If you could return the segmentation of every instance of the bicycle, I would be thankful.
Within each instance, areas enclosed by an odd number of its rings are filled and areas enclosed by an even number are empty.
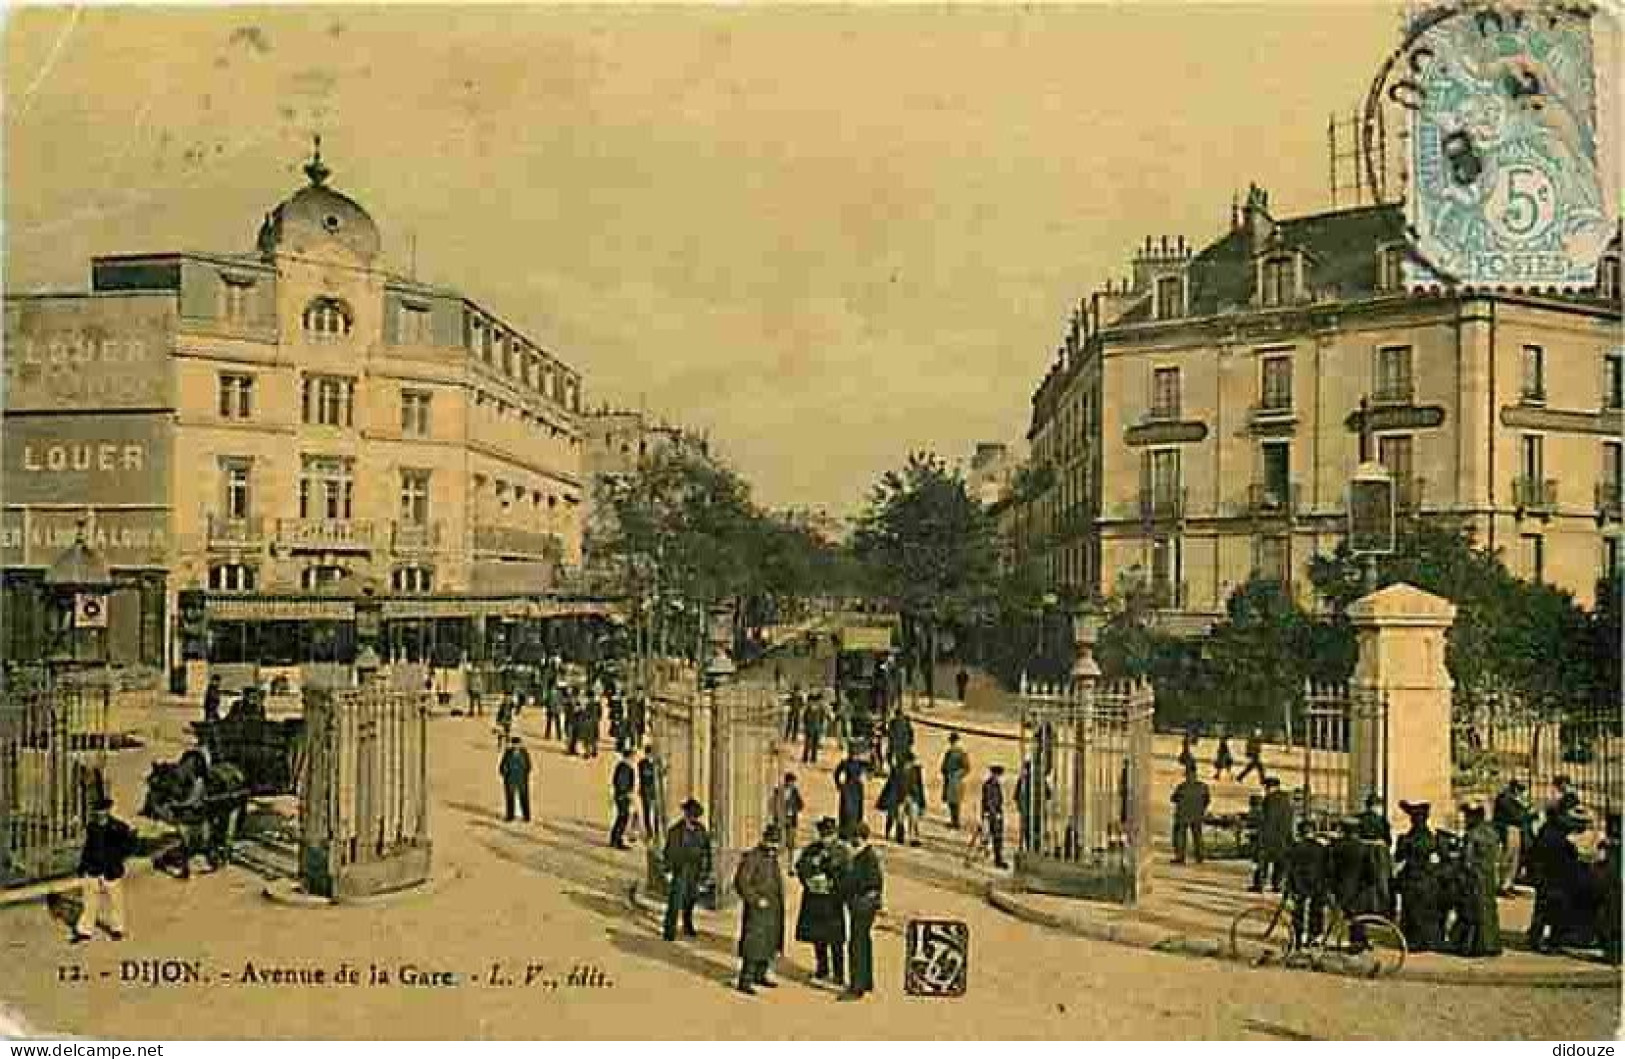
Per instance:
[[[1397,973],[1404,965],[1409,949],[1401,927],[1383,915],[1364,913],[1350,917],[1334,903],[1328,903],[1324,929],[1306,942],[1299,940],[1293,926],[1294,897],[1284,894],[1274,905],[1255,905],[1241,911],[1232,920],[1229,932],[1229,955],[1233,958],[1249,958],[1253,966],[1309,967],[1316,970],[1363,969],[1367,977],[1380,977]],[[1350,941],[1353,934],[1364,934],[1364,947],[1357,947]]]

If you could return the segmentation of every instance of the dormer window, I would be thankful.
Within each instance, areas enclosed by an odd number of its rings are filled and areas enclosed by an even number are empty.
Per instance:
[[[1404,284],[1403,267],[1405,252],[1402,246],[1390,245],[1379,248],[1377,255],[1377,273],[1376,290],[1389,292],[1401,290]]]
[[[330,339],[349,336],[353,325],[353,318],[350,308],[338,298],[323,297],[313,300],[303,313],[303,327],[307,336],[319,339]]]
[[[1163,320],[1171,319],[1184,315],[1185,310],[1184,299],[1184,277],[1180,275],[1160,276],[1155,282],[1155,305],[1154,312],[1156,319]]]
[[[221,295],[222,300],[221,315],[226,322],[237,324],[246,323],[249,315],[250,293],[253,282],[251,278],[222,274]]]
[[[406,345],[429,344],[432,340],[431,317],[428,306],[409,302],[401,302],[397,319],[400,343]]]
[[[1266,307],[1276,307],[1291,304],[1297,298],[1297,266],[1296,255],[1289,253],[1280,253],[1263,258],[1259,265],[1259,305]]]

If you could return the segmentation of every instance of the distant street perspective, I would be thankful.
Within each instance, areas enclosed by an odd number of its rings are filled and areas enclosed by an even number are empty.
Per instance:
[[[1071,225],[1051,261],[987,246],[1038,194],[1010,181],[1044,133],[974,109],[1010,97],[1097,121],[1076,93],[963,73],[1004,52],[1010,78],[1036,77],[1022,20],[1122,35],[1124,56],[1203,34],[1123,13],[839,12],[669,11],[659,34],[612,11],[514,8],[513,21],[446,28],[408,12],[176,13],[174,41],[147,12],[28,12],[7,36],[36,79],[9,71],[8,194],[28,222],[7,255],[0,461],[0,1027],[20,1035],[168,1039],[1599,1039],[1620,1027],[1625,724],[1620,711],[1625,386],[1616,157],[1600,149],[1594,69],[1617,53],[1617,29],[1567,9],[1527,21],[1447,6],[1347,28],[1373,51],[1349,73],[1365,104],[1298,135],[1302,105],[1245,127],[1222,100],[1177,105],[1250,149],[1196,183],[1150,166],[1161,132],[1112,141],[1132,168],[1089,177],[1070,154],[1048,210]],[[197,46],[199,86],[228,76],[281,103],[258,139],[171,142],[172,100],[126,115],[109,70]],[[193,203],[174,230],[52,197],[57,136],[93,143],[130,129],[125,158],[153,159],[153,203],[185,187]],[[897,52],[832,24],[928,41],[944,85],[893,89]],[[1277,27],[1309,66],[1344,62],[1314,19]],[[847,55],[871,99],[826,83]],[[670,83],[641,66],[670,56],[700,48]],[[1314,106],[1351,95],[1314,70]],[[1125,193],[1077,214],[1080,186]],[[579,275],[551,256],[610,254]],[[773,180],[795,146],[794,195]]]

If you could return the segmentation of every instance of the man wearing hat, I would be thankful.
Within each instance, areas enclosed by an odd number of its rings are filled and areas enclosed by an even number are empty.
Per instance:
[[[948,811],[950,826],[956,830],[960,827],[960,817],[966,779],[971,769],[969,757],[959,745],[960,737],[958,732],[949,732],[948,747],[943,756],[939,769],[943,783],[943,801]]]
[[[1392,846],[1392,836],[1391,827],[1384,811],[1382,795],[1373,790],[1366,797],[1363,811],[1357,816],[1359,837],[1364,840],[1381,842],[1385,848]]]
[[[883,894],[883,877],[878,855],[869,842],[869,829],[861,820],[855,827],[851,841],[853,851],[851,860],[839,886],[839,891],[850,918],[850,985],[841,995],[840,1000],[858,1000],[874,989],[872,930],[874,921],[882,906]]]
[[[668,873],[667,900],[663,924],[663,938],[674,942],[680,913],[684,935],[695,938],[696,932],[693,923],[693,910],[698,898],[700,886],[710,871],[711,845],[708,833],[700,822],[703,810],[699,802],[691,797],[681,805],[682,818],[667,831],[663,860]]]
[[[1463,891],[1458,908],[1454,939],[1456,950],[1464,957],[1500,956],[1501,946],[1497,899],[1499,891],[1498,872],[1501,849],[1499,840],[1488,820],[1485,808],[1481,803],[1474,802],[1461,806],[1465,828],[1462,850],[1462,875]]]
[[[1287,895],[1292,899],[1294,935],[1300,945],[1308,945],[1323,932],[1326,899],[1330,890],[1330,849],[1315,835],[1313,823],[1306,818],[1297,823],[1297,837],[1286,853],[1284,882]]]
[[[1557,798],[1546,805],[1545,818],[1528,853],[1529,873],[1535,888],[1535,900],[1527,934],[1529,948],[1536,953],[1555,951],[1573,921],[1573,907],[1580,885],[1581,868],[1578,851],[1570,836],[1586,828],[1586,821],[1576,813],[1565,812]]]
[[[742,961],[736,987],[742,994],[755,995],[755,986],[773,988],[778,984],[768,978],[768,971],[783,947],[784,917],[784,897],[778,852],[781,836],[778,825],[770,823],[764,828],[759,844],[742,855],[732,883],[742,902],[741,932],[738,951]]]
[[[794,773],[786,772],[781,781],[774,789],[769,800],[769,818],[779,827],[786,858],[793,856],[797,845],[800,814],[806,807],[797,783],[797,778]]]
[[[982,825],[986,832],[993,852],[995,869],[1004,869],[1008,867],[1004,857],[1004,796],[1002,787],[1003,765],[994,764],[989,767],[989,774],[981,789],[981,813]]]
[[[520,736],[511,736],[502,754],[499,763],[499,773],[503,781],[504,788],[505,820],[511,823],[515,818],[516,805],[520,811],[525,822],[530,822],[530,781],[532,762]]]
[[[126,932],[121,882],[125,873],[125,860],[134,852],[136,836],[129,825],[111,815],[113,801],[103,795],[94,802],[78,867],[81,878],[82,907],[70,939],[76,943],[90,940],[99,919],[114,940],[121,940]]]
[[[839,890],[849,859],[847,847],[839,840],[837,820],[825,816],[816,824],[818,839],[803,850],[795,865],[795,872],[804,890],[795,930],[795,940],[814,945],[816,964],[814,979],[831,981],[838,985],[845,984],[844,951],[846,936],[846,914]]]
[[[1389,914],[1391,901],[1387,848],[1380,843],[1359,838],[1359,817],[1349,816],[1339,820],[1339,835],[1328,850],[1331,892],[1343,914],[1351,921],[1363,914]],[[1367,946],[1363,926],[1351,923],[1349,940],[1354,952],[1362,951]]]
[[[1528,799],[1526,786],[1522,780],[1514,778],[1495,796],[1491,820],[1500,844],[1498,875],[1502,896],[1513,896],[1524,852],[1527,847],[1534,814]]]
[[[850,840],[856,826],[862,822],[864,814],[864,791],[863,778],[865,765],[861,757],[861,745],[855,741],[849,745],[848,756],[835,768],[833,776],[838,792],[838,824],[842,837]]]
[[[1204,859],[1202,826],[1210,804],[1210,793],[1207,785],[1198,778],[1194,761],[1185,768],[1183,781],[1175,787],[1170,799],[1173,807],[1173,828],[1174,864],[1185,864],[1188,842],[1198,864]]]
[[[1395,880],[1401,903],[1400,925],[1411,952],[1437,951],[1443,947],[1445,908],[1442,889],[1442,850],[1438,837],[1429,826],[1430,804],[1425,802],[1412,803],[1402,800],[1399,804],[1410,820],[1410,829],[1398,838],[1393,852],[1397,870]]]
[[[1269,776],[1264,779],[1265,794],[1261,804],[1255,866],[1250,888],[1251,892],[1262,892],[1267,878],[1272,890],[1280,892],[1287,853],[1293,842],[1294,824],[1294,809],[1289,795],[1283,790],[1277,777]],[[1194,776],[1194,763],[1190,769]]]
[[[620,758],[612,771],[612,800],[615,810],[615,816],[610,832],[609,841],[612,848],[623,850],[630,848],[625,839],[630,822],[632,797],[636,787],[636,772],[633,762],[634,752],[628,747],[620,751]]]

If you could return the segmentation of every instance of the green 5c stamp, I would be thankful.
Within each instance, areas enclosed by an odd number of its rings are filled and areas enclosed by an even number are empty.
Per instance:
[[[1456,285],[1498,289],[1569,290],[1593,286],[1599,258],[1611,233],[1604,214],[1597,156],[1595,89],[1590,9],[1571,5],[1466,4],[1423,11],[1411,21],[1404,45],[1384,70],[1386,101],[1408,110],[1410,129],[1406,210],[1412,252],[1405,268],[1411,286]]]

